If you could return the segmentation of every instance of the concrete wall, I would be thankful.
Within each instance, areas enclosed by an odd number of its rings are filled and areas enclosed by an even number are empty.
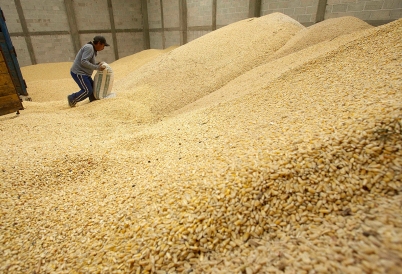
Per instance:
[[[8,29],[21,66],[25,66],[38,63],[73,61],[77,52],[81,46],[91,40],[96,35],[104,35],[111,46],[100,53],[99,57],[102,61],[111,62],[115,60],[149,48],[162,49],[172,46],[184,44],[200,37],[216,29],[246,18],[262,16],[275,12],[281,12],[308,26],[325,19],[344,16],[355,16],[373,25],[380,25],[402,17],[402,0],[130,0],[0,0],[0,6],[5,16]]]
[[[386,23],[391,20],[402,18],[402,0],[371,0],[373,1],[356,0],[352,1],[348,0],[327,0],[326,13],[325,19],[343,16],[353,16],[363,20],[374,25],[378,25],[382,23]]]
[[[111,46],[101,52],[99,58],[107,62],[112,62],[117,59],[127,56],[145,49],[143,41],[141,3],[140,1],[111,0],[94,0],[90,1],[84,0],[27,0],[9,1],[1,0],[0,5],[6,19],[6,23],[14,46],[16,50],[20,66],[24,66],[39,63],[73,61],[77,51],[84,44],[92,40],[95,35],[103,35]],[[73,17],[78,34],[73,37],[69,20]],[[74,46],[74,37],[78,42],[77,50]],[[25,31],[23,26],[21,22],[25,22]],[[68,10],[69,4],[72,9]],[[111,21],[111,13],[113,16]]]
[[[5,17],[8,30],[11,36],[12,41],[17,53],[17,59],[21,66],[28,65],[32,63],[30,59],[30,52],[35,51],[35,63],[58,62],[74,59],[75,53],[71,44],[71,39],[69,33],[67,18],[64,7],[63,0],[51,0],[39,1],[21,0],[20,5],[24,14],[26,32],[34,34],[37,33],[43,35],[32,35],[26,39],[23,34],[24,32],[15,1],[1,1],[0,3]]]
[[[163,7],[164,37],[164,47],[162,48],[167,48],[171,46],[175,46],[180,45],[180,33],[179,29],[180,23],[180,15],[179,0],[162,0]]]
[[[261,7],[262,16],[268,14],[275,12],[280,12],[287,15],[292,18],[306,25],[310,25],[310,24],[315,22],[317,10],[317,5],[318,7],[319,0],[298,0],[300,1],[288,0],[283,1],[281,0],[262,0]]]
[[[217,1],[217,23],[218,27],[227,25],[241,20],[246,19],[249,17],[249,0],[227,0],[225,1]]]

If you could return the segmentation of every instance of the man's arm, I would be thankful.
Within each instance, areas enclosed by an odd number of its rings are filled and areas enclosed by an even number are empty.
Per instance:
[[[83,50],[83,52],[81,60],[81,65],[84,67],[89,68],[94,70],[98,70],[100,67],[101,66],[91,63],[90,61],[92,58],[94,54],[94,50],[89,47],[85,47]]]

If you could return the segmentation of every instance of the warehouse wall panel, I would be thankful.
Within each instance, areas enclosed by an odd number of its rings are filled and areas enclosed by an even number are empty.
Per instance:
[[[160,0],[148,0],[148,5],[147,3],[148,11],[148,19],[149,27],[150,29],[161,28],[162,26],[161,15],[161,11]]]
[[[187,11],[188,23],[188,27],[201,26],[211,26],[212,22],[212,1],[210,0],[187,0]]]
[[[71,37],[67,34],[65,35],[46,35],[34,36],[31,38],[33,47],[37,57],[37,62],[39,63],[60,62],[73,61],[75,57],[75,53],[72,46],[71,41]]]
[[[221,26],[227,25],[238,21],[243,20],[248,18],[249,8],[249,0],[233,0],[221,1],[217,0],[217,17],[216,21],[218,27]]]
[[[180,25],[179,3],[179,1],[177,0],[164,0],[163,3],[164,23],[164,27],[167,28],[175,28],[179,29]]]
[[[317,9],[318,5],[318,0],[302,0],[298,1],[290,0],[262,0],[261,7],[261,15],[266,15],[271,13],[278,12],[285,14],[301,23],[303,23],[306,25],[310,25],[315,22]]]
[[[364,20],[373,25],[378,25],[389,21],[398,19],[402,17],[402,0],[358,0],[354,1],[346,0],[328,0],[326,8],[325,19],[334,18],[344,16],[353,16],[358,18]]]
[[[68,31],[68,25],[67,16],[64,4],[64,0],[44,0],[40,1],[24,0],[20,0],[24,13],[25,18],[29,32],[42,32],[46,31],[50,32],[55,31]]]
[[[5,15],[8,28],[21,66],[45,62],[51,62],[72,61],[81,46],[91,40],[96,35],[104,35],[111,46],[99,54],[103,60],[110,63],[119,58],[127,56],[148,48],[162,49],[172,46],[178,46],[198,38],[216,29],[241,20],[256,16],[262,16],[276,12],[284,13],[306,26],[331,18],[345,16],[355,16],[375,26],[387,23],[402,17],[402,0],[396,0],[144,0],[138,1],[112,0],[0,0],[0,5]]]
[[[117,42],[119,45],[119,54],[120,58],[122,58],[133,54],[133,52],[139,52],[143,50],[144,50],[142,33],[137,32],[135,33],[117,33]]]
[[[14,36],[16,37],[12,37],[12,42],[17,54],[18,64],[19,62],[20,67],[31,65],[31,62],[29,53],[27,45],[25,40],[24,37],[20,36]]]
[[[160,32],[150,32],[150,45],[152,49],[163,49],[163,42],[162,33]]]
[[[94,0],[90,1],[84,0],[74,0],[73,2],[77,25],[79,30],[83,31],[84,30],[110,30],[111,26],[109,18],[108,5],[107,0]]]
[[[178,31],[165,31],[165,48],[167,48],[173,46],[179,46],[180,44],[180,32]]]
[[[22,28],[19,16],[18,15],[17,9],[14,1],[0,1],[0,6],[6,16],[6,22],[9,33],[20,33],[23,31]]]
[[[117,30],[122,29],[141,29],[142,27],[141,1],[112,0],[112,2],[115,25]],[[108,18],[105,19],[108,20]]]

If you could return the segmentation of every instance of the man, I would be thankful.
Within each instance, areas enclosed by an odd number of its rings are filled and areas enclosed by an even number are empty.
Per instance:
[[[70,107],[74,107],[79,102],[89,97],[90,102],[96,100],[93,94],[93,83],[92,74],[94,70],[103,71],[102,62],[96,63],[95,57],[97,56],[97,52],[103,50],[105,46],[109,46],[106,40],[103,36],[94,36],[93,41],[86,44],[81,48],[77,54],[74,62],[71,68],[70,72],[73,79],[77,83],[81,90],[68,96],[67,98]]]

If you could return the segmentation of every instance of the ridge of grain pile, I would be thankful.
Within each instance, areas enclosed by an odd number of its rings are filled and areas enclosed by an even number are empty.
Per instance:
[[[285,74],[272,75],[268,80],[256,70],[254,81],[261,84],[251,86],[244,95],[229,101],[166,118],[157,123],[137,125],[135,120],[110,119],[99,114],[111,102],[104,100],[73,109],[53,107],[44,111],[30,101],[20,116],[1,116],[0,191],[0,268],[1,272],[38,273],[190,273],[272,273],[290,272],[357,273],[362,272],[397,273],[401,266],[402,212],[401,208],[402,150],[401,130],[402,110],[401,99],[402,19],[361,33],[358,39],[331,41],[331,50],[288,69]],[[232,87],[235,93],[248,86]],[[251,83],[253,71],[246,77]],[[296,53],[292,58],[304,56]]]
[[[173,116],[183,112],[197,108],[220,104],[221,103],[245,95],[247,92],[256,90],[268,86],[270,81],[298,67],[302,66],[308,62],[331,51],[335,50],[341,45],[357,39],[366,34],[372,27],[360,19],[353,17],[342,17],[323,21],[305,29],[301,30],[294,36],[280,49],[268,58],[266,64],[263,64],[245,73],[234,79],[218,90],[201,98],[194,102],[187,105],[171,114]],[[264,79],[264,81],[255,81],[256,77],[258,79]]]
[[[115,76],[115,82],[125,78],[129,74],[148,62],[149,62],[161,55],[165,54],[178,47],[176,46],[172,46],[163,50],[155,49],[144,50],[137,53],[119,59],[115,61],[110,64],[113,68]]]
[[[281,13],[274,13],[258,18],[246,19],[221,28],[179,47],[142,67],[134,73],[130,74],[130,79],[122,83],[115,85],[117,90],[128,94],[126,96],[144,105],[148,106],[157,118],[163,116],[200,98],[216,90],[243,73],[265,62],[266,58],[282,47],[292,36],[304,27],[295,20]]]
[[[317,44],[326,40],[330,40],[340,36],[359,31],[368,29],[373,28],[372,26],[362,20],[352,16],[344,16],[346,17],[333,18],[325,20],[319,23],[313,25],[301,30],[294,36],[280,49],[274,54],[273,58],[279,58],[294,52],[308,47]]]

